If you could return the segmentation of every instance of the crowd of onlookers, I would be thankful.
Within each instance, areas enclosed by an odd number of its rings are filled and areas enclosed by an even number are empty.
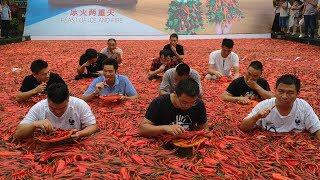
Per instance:
[[[273,3],[275,11],[275,16],[272,28],[272,32],[275,34],[289,34],[294,36],[298,34],[300,38],[310,37],[311,38],[319,38],[320,10],[320,0],[273,0]]]

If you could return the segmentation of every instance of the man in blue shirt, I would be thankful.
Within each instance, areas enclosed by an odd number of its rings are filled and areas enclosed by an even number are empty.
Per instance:
[[[114,59],[109,58],[103,62],[103,76],[101,76],[93,80],[93,81],[85,92],[82,97],[85,101],[88,101],[96,97],[101,96],[106,96],[112,94],[118,94],[122,95],[121,99],[123,100],[128,99],[133,99],[138,97],[137,91],[135,89],[133,85],[130,81],[126,76],[117,74],[118,64],[118,62]]]

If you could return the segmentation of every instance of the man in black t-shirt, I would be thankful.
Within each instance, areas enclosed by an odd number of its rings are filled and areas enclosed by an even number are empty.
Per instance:
[[[63,83],[65,84],[64,80],[57,74],[55,73],[50,73],[48,69],[48,63],[43,60],[39,59],[32,62],[31,67],[32,75],[26,76],[23,81],[19,92],[16,97],[16,101],[20,102],[24,101],[37,94],[46,92],[47,87],[52,84],[55,83]]]
[[[79,65],[77,69],[77,71],[78,75],[74,78],[77,80],[82,78],[99,77],[101,74],[102,76],[103,65],[103,61],[107,59],[107,56],[103,54],[99,54],[95,49],[87,49],[85,53],[80,58]],[[87,71],[85,74],[85,70]]]
[[[191,78],[186,78],[188,79],[181,80],[176,87],[175,93],[162,95],[153,100],[149,106],[145,115],[143,122],[141,122],[139,130],[140,134],[144,136],[156,136],[167,133],[173,135],[178,135],[182,133],[186,130],[192,130],[207,129],[207,123],[206,109],[203,101],[199,97],[199,86],[197,82]]]
[[[225,101],[234,102],[238,102],[242,104],[246,104],[250,103],[250,99],[255,100],[261,100],[268,99],[274,96],[274,95],[270,90],[269,84],[268,83],[265,79],[261,78],[263,67],[262,63],[258,61],[254,61],[250,63],[250,64],[245,75],[234,80],[231,83],[228,87],[226,91],[222,95],[222,99]]]
[[[173,59],[174,60],[178,60],[176,61],[182,62],[184,57],[184,49],[182,45],[177,44],[178,42],[178,35],[174,33],[170,35],[170,44],[165,45],[163,49],[164,50],[169,50],[171,54],[171,56]]]

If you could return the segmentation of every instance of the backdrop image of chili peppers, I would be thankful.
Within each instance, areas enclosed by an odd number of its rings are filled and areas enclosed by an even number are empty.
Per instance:
[[[174,0],[169,4],[168,17],[169,15],[166,25],[167,29],[173,30],[175,32],[179,34],[191,35],[195,35],[198,30],[203,29],[203,19],[201,9],[201,3],[199,0],[189,1]]]
[[[114,36],[160,36],[173,33],[188,35],[243,34],[263,34],[270,33],[271,25],[274,18],[274,12],[272,2],[264,0],[155,0],[129,0],[131,1],[109,0],[98,1],[90,0],[83,1],[45,0],[29,0],[27,9],[24,35],[37,36],[103,36],[107,35]],[[90,31],[85,30],[87,27],[91,27]]]
[[[170,33],[174,32],[187,35],[194,34],[200,35],[217,34],[216,24],[210,21],[212,14],[218,14],[218,10],[227,7],[228,13],[225,14],[228,21],[225,21],[224,25],[228,25],[232,21],[232,28],[227,32],[230,34],[249,34],[247,33],[260,34],[269,33],[270,31],[274,16],[272,2],[264,0],[155,0],[138,0],[137,6],[133,9],[125,9],[117,7],[115,8],[118,13],[150,26],[165,33]],[[216,9],[210,9],[208,6],[209,1]],[[222,17],[221,20],[226,18]]]
[[[164,142],[173,137],[147,139],[138,135],[138,126],[149,104],[158,94],[159,81],[148,81],[147,73],[153,58],[158,56],[159,52],[168,41],[134,41],[117,41],[119,46],[124,52],[123,65],[119,67],[119,73],[127,75],[136,88],[140,96],[137,100],[105,104],[101,99],[97,98],[89,103],[96,117],[100,131],[92,136],[73,143],[68,143],[50,146],[37,143],[33,138],[17,143],[10,142],[10,137],[14,132],[16,127],[32,105],[44,98],[45,95],[36,96],[29,101],[20,104],[15,101],[15,95],[18,91],[24,77],[30,74],[30,63],[34,60],[40,58],[47,61],[51,72],[59,73],[64,79],[68,85],[72,95],[80,97],[93,79],[74,80],[80,56],[87,48],[94,48],[99,51],[106,46],[106,41],[31,41],[0,46],[0,157],[0,179],[83,179],[87,178],[98,179],[228,179],[320,179],[320,143],[310,133],[285,133],[279,134],[258,130],[249,133],[245,133],[239,130],[239,124],[251,109],[251,105],[246,106],[238,104],[222,102],[219,95],[224,92],[229,82],[225,81],[214,82],[205,80],[204,76],[201,77],[204,94],[203,99],[206,105],[210,132],[206,139],[200,146],[195,148],[194,153],[191,157],[179,157],[174,150],[167,150],[163,148]],[[235,39],[234,51],[240,56],[240,73],[243,74],[251,61],[260,60],[264,66],[263,76],[274,90],[276,78],[285,73],[295,73],[302,81],[302,87],[299,96],[309,102],[318,116],[320,115],[319,84],[320,72],[319,47],[279,40],[267,39]],[[202,75],[207,72],[208,60],[210,52],[220,48],[221,40],[179,40],[185,49],[185,61]],[[196,139],[197,132],[187,134],[192,139]],[[18,72],[12,68],[21,68]]]
[[[231,32],[232,24],[237,21],[242,20],[240,19],[245,18],[243,13],[240,9],[238,0],[207,0],[207,4],[206,5],[208,9],[207,12],[207,16],[208,22],[215,25],[216,30],[216,34],[228,34]]]

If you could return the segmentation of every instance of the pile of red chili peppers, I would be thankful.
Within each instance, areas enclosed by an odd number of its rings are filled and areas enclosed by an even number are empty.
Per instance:
[[[102,49],[106,45],[106,41],[31,41],[10,45],[0,46],[0,89],[0,173],[1,179],[93,178],[110,179],[263,179],[320,179],[320,143],[310,133],[287,133],[277,134],[260,130],[248,133],[241,132],[238,127],[243,118],[249,113],[252,107],[238,104],[222,102],[219,96],[226,88],[229,82],[213,82],[202,79],[204,94],[203,98],[206,105],[210,132],[206,134],[189,133],[188,137],[193,138],[197,135],[204,135],[208,138],[198,147],[194,147],[192,156],[184,157],[177,154],[177,149],[168,150],[163,147],[171,137],[147,138],[139,136],[138,131],[139,123],[143,117],[149,104],[158,94],[159,81],[148,81],[146,73],[151,63],[151,58],[156,57],[166,41],[119,41],[118,45],[124,50],[124,60],[123,65],[119,67],[119,73],[127,75],[136,88],[140,96],[138,100],[105,105],[99,98],[89,103],[97,119],[100,131],[92,136],[69,143],[52,146],[44,145],[37,142],[32,138],[16,143],[10,142],[10,137],[14,132],[15,128],[32,105],[46,96],[40,95],[25,103],[19,104],[15,101],[13,92],[17,92],[24,76],[30,74],[29,65],[34,60],[40,58],[48,60],[50,71],[59,73],[66,81],[73,96],[80,96],[92,80],[88,79],[78,81],[74,80],[76,69],[81,52],[88,48]],[[319,86],[320,72],[319,47],[311,46],[290,42],[267,39],[241,39],[236,41],[234,50],[240,57],[240,73],[244,73],[251,60],[261,60],[264,66],[263,77],[267,79],[273,89],[277,77],[284,73],[296,73],[302,81],[302,88],[299,96],[309,102],[319,116],[320,110]],[[185,47],[185,62],[202,74],[206,72],[209,53],[220,48],[221,40],[191,40],[179,42]],[[20,73],[11,71],[12,68],[22,68]]]

